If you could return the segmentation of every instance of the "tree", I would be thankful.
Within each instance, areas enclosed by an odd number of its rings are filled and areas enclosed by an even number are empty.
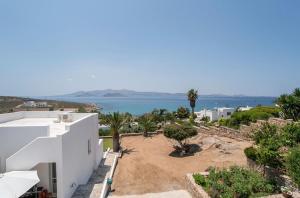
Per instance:
[[[178,142],[179,146],[175,146],[176,150],[181,151],[181,154],[185,154],[188,149],[188,145],[186,141],[186,139],[194,136],[197,135],[197,130],[192,127],[188,126],[184,126],[173,124],[171,125],[169,125],[164,128],[164,136],[168,138],[176,140]]]
[[[155,128],[155,123],[154,123],[151,115],[147,114],[146,114],[142,116],[141,116],[139,120],[139,124],[143,127],[144,131],[144,137],[147,137],[148,136],[148,132],[154,130],[155,130],[156,126]]]
[[[198,91],[193,89],[190,89],[187,94],[188,99],[190,102],[190,106],[192,110],[192,117],[194,114],[194,109],[196,105],[196,102],[198,98]]]
[[[111,131],[112,129],[113,137],[113,150],[114,152],[118,152],[120,147],[119,136],[119,131],[121,128],[127,121],[127,119],[125,115],[118,112],[114,112],[114,113],[106,115],[103,118],[103,123],[110,125]]]
[[[188,108],[183,107],[179,107],[177,110],[177,117],[181,119],[188,118],[190,113]]]
[[[280,107],[284,118],[288,119],[292,119],[295,121],[299,120],[300,118],[300,88],[296,88],[292,94],[284,94],[277,98],[276,102],[279,107]]]
[[[78,109],[78,113],[87,113],[86,109],[82,106],[81,105]]]

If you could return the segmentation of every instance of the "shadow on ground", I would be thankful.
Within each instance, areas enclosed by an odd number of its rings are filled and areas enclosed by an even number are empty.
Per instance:
[[[138,152],[134,150],[136,149],[132,148],[129,148],[131,149],[126,148],[126,149],[122,151],[123,156],[124,155],[127,154],[128,155],[134,152]]]
[[[183,157],[192,156],[196,154],[197,153],[202,151],[201,147],[197,144],[190,144],[187,152],[188,153],[182,154],[181,151],[175,150],[170,153],[169,156],[183,158]]]

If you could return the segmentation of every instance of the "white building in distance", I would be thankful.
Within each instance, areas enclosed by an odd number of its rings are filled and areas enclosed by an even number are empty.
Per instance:
[[[41,181],[38,185],[60,198],[70,198],[78,186],[87,183],[94,169],[98,167],[103,155],[102,140],[99,140],[98,133],[98,114],[86,113],[70,113],[55,111],[44,111],[40,112],[32,111],[20,112],[0,114],[0,173],[19,170],[36,170]]]
[[[254,107],[247,106],[245,107],[240,107],[239,106],[238,111],[247,111],[253,108]]]
[[[218,120],[222,118],[229,118],[235,110],[236,109],[232,108],[223,107],[221,108],[215,108],[211,110],[209,110],[205,109],[195,113],[197,116],[196,121],[200,121],[202,119],[206,117],[208,117],[209,121],[214,121]]]

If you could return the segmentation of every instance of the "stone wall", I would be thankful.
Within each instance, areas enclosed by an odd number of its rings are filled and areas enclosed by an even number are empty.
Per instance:
[[[186,188],[190,194],[191,194],[193,198],[210,198],[210,196],[206,193],[202,187],[195,183],[195,181],[193,177],[193,174],[189,173],[190,174],[187,174],[185,178],[186,182]]]
[[[241,125],[239,130],[237,130],[230,128],[222,126],[217,127],[213,126],[207,127],[202,127],[204,126],[199,127],[199,130],[204,133],[214,135],[222,136],[234,139],[241,140],[251,140],[251,135],[253,131],[253,130],[257,129],[267,122],[271,124],[273,124],[279,127],[282,127],[288,124],[294,122],[290,119],[286,120],[278,118],[270,118],[268,121],[264,120],[258,120],[254,123],[250,123],[250,125]]]
[[[246,137],[241,134],[239,130],[237,130],[226,127],[221,126],[219,127],[209,126],[211,127],[200,127],[198,128],[200,132],[208,135],[215,135],[223,137],[227,137],[229,138],[239,140],[237,141],[245,140],[249,141],[251,139],[247,137]]]
[[[292,182],[291,178],[286,175],[282,172],[277,169],[267,166],[265,167],[265,171],[263,167],[264,166],[259,165],[254,161],[248,158],[247,160],[247,164],[250,169],[255,170],[263,174],[264,172],[267,179],[275,181],[279,186],[283,186],[288,188],[295,192],[297,192],[299,191],[295,184]]]

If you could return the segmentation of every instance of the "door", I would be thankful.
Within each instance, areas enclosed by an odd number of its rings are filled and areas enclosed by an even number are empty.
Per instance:
[[[56,197],[57,193],[57,180],[56,167],[56,163],[50,163],[49,165],[49,169],[50,187],[49,191],[51,192],[53,197]]]

